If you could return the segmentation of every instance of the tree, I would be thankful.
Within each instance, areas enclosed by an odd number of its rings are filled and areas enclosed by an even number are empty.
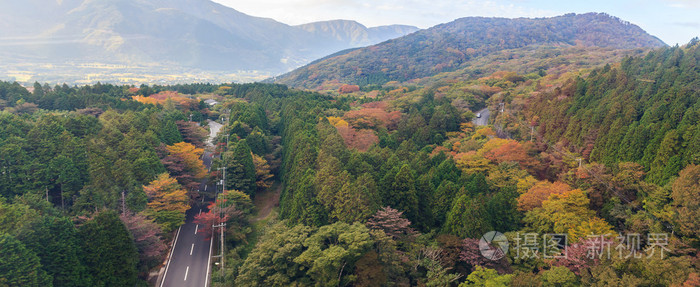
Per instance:
[[[83,262],[83,252],[80,248],[80,240],[78,236],[78,231],[72,222],[67,218],[49,216],[45,216],[32,223],[28,231],[21,234],[19,239],[23,241],[26,247],[34,251],[39,258],[42,268],[53,280],[53,286],[92,286],[91,279],[86,267]]]
[[[578,279],[574,273],[565,267],[553,267],[546,271],[542,272],[541,277],[542,287],[553,287],[555,286],[568,287],[578,286]]]
[[[482,255],[481,252],[478,239],[466,238],[463,241],[463,248],[460,254],[460,260],[465,262],[472,267],[472,271],[476,270],[477,266],[480,266],[484,268],[494,269],[495,270],[502,274],[504,273],[511,272],[510,267],[507,259],[504,257],[497,260],[492,260]],[[495,247],[491,246],[492,250]]]
[[[204,128],[200,127],[197,123],[193,122],[185,121],[177,121],[176,123],[179,131],[182,136],[182,139],[186,142],[190,143],[199,148],[204,147],[204,143],[208,135],[208,133]]]
[[[171,120],[165,120],[161,122],[162,128],[158,130],[161,141],[167,145],[172,145],[183,141],[182,137],[175,122]]]
[[[479,238],[485,233],[494,229],[483,215],[487,214],[485,207],[485,200],[480,196],[472,198],[467,195],[462,195],[454,201],[451,211],[448,213],[446,222],[443,227],[443,231],[450,234],[463,238]]]
[[[191,190],[196,190],[198,184],[197,180],[204,178],[207,174],[207,170],[201,159],[204,150],[189,143],[181,142],[170,146],[166,146],[166,150],[170,154],[162,159],[163,164],[173,176],[177,179],[180,184]],[[193,193],[190,197],[194,197]]]
[[[415,189],[415,177],[413,171],[408,164],[403,164],[395,175],[387,174],[383,180],[384,184],[389,186],[387,189],[383,190],[383,204],[395,208],[400,211],[404,212],[409,220],[415,221],[418,216],[418,200],[417,193]]]
[[[161,237],[161,227],[143,214],[126,212],[126,214],[121,214],[120,218],[129,231],[132,237],[140,258],[140,265],[148,268],[153,266],[149,265],[161,260],[167,248]]]
[[[252,153],[245,139],[244,139],[237,142],[235,146],[232,154],[227,154],[225,159],[228,163],[227,176],[227,189],[233,189],[242,191],[251,196],[254,196],[256,189],[256,170]]]
[[[410,221],[402,217],[403,212],[397,210],[387,206],[381,209],[367,221],[367,226],[371,229],[382,230],[387,235],[396,240],[400,240],[409,239],[416,235],[416,231],[410,227],[411,223]]]
[[[189,208],[188,202],[189,200],[186,192],[175,179],[171,178],[167,173],[162,173],[153,181],[148,185],[143,187],[144,191],[149,199],[148,208],[145,213],[153,218],[160,225],[164,232],[169,232],[173,230],[184,223],[185,217],[185,213]]]
[[[375,212],[379,207],[378,196],[373,178],[369,174],[365,173],[356,180],[346,182],[335,196],[334,207],[331,213],[331,217],[339,221],[350,223],[358,221],[363,222]]]
[[[594,217],[595,212],[589,209],[590,202],[586,195],[583,191],[577,189],[563,194],[551,194],[549,198],[542,203],[542,207],[536,208],[526,213],[526,215],[523,221],[536,231],[543,233],[568,233],[573,228]]]
[[[680,172],[678,178],[671,184],[671,196],[674,202],[671,204],[674,214],[673,220],[677,225],[680,232],[685,235],[699,237],[700,235],[700,222],[696,219],[700,218],[700,165],[689,165]]]
[[[461,287],[473,286],[478,287],[491,287],[510,286],[510,283],[513,279],[514,274],[499,275],[497,271],[492,269],[482,267],[477,265],[474,271],[467,277],[465,282],[459,285]]]
[[[46,286],[52,286],[51,278],[41,267],[40,260],[34,252],[24,246],[19,240],[8,234],[4,233],[0,233],[0,286],[29,286],[33,287]]]
[[[324,226],[305,240],[303,244],[306,250],[293,261],[308,268],[307,274],[317,286],[334,286],[351,284],[356,278],[348,274],[353,274],[353,269],[357,260],[369,250],[373,243],[368,230],[363,224],[356,222],[351,225],[342,222],[338,222],[331,225]]]
[[[543,202],[549,198],[553,194],[564,194],[572,191],[569,185],[558,181],[553,183],[546,181],[542,181],[537,183],[532,187],[525,193],[521,195],[518,199],[518,209],[522,211],[528,211],[541,206]]]
[[[264,190],[270,188],[272,185],[271,180],[273,176],[270,172],[270,167],[266,160],[262,157],[255,154],[253,154],[253,161],[255,166],[256,176],[256,185],[258,190]]]
[[[291,286],[295,285],[302,286],[312,284],[306,276],[307,267],[293,259],[297,257],[305,250],[304,243],[308,237],[312,230],[310,227],[299,225],[287,227],[283,221],[267,228],[254,249],[249,254],[240,268],[239,275],[236,279],[236,285],[243,286]]]
[[[137,265],[139,260],[137,250],[129,233],[126,227],[115,212],[111,211],[103,211],[98,214],[92,219],[83,224],[79,229],[79,233],[82,243],[82,249],[85,253],[85,262],[87,267],[93,278],[93,286],[133,286],[137,280]]]

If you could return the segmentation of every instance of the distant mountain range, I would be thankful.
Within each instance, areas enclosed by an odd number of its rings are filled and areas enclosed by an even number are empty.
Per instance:
[[[328,82],[364,85],[373,84],[383,84],[390,81],[403,81],[435,75],[439,73],[452,71],[469,66],[472,60],[506,50],[530,47],[597,47],[617,49],[653,48],[667,46],[661,40],[647,33],[637,26],[610,15],[599,13],[569,14],[557,17],[532,19],[526,18],[513,19],[474,17],[464,18],[413,33],[409,35],[364,48],[347,50],[313,62],[306,66],[276,78],[275,82],[297,87],[314,89]]]
[[[290,26],[271,19],[250,16],[208,0],[24,0],[20,1],[0,1],[0,62],[7,64],[15,63],[45,65],[69,63],[101,63],[115,65],[169,66],[206,70],[234,72],[244,70],[274,74],[285,72],[319,58],[343,49],[374,44],[417,31],[416,27],[399,25],[368,28],[354,21],[332,21],[312,23],[299,26]]]

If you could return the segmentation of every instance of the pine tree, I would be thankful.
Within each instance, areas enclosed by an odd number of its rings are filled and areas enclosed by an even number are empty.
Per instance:
[[[482,197],[471,198],[466,195],[462,195],[454,201],[451,211],[448,213],[446,222],[443,229],[447,233],[463,238],[479,238],[485,233],[493,230],[493,228],[486,217],[485,202]]]
[[[40,260],[34,252],[26,247],[19,240],[8,234],[0,233],[0,285],[5,286],[26,286],[35,287],[52,286],[51,278],[45,272],[41,267]]]
[[[226,159],[228,163],[227,176],[227,189],[236,189],[244,192],[252,197],[255,195],[256,187],[256,170],[251,151],[245,139],[243,139],[236,143],[233,153],[231,154],[231,158]]]
[[[116,213],[112,211],[103,211],[80,227],[79,232],[82,244],[81,248],[85,253],[85,262],[93,279],[93,286],[133,286],[137,280],[137,265],[139,260],[137,250],[127,229],[121,221]]]

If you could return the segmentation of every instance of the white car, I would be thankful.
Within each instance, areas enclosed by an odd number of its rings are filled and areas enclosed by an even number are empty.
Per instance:
[[[476,116],[476,118],[481,118],[481,113],[477,113]]]

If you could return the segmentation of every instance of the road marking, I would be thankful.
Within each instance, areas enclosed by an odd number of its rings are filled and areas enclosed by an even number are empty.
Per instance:
[[[209,279],[211,263],[211,254],[213,245],[213,241],[210,237],[210,244],[209,257],[207,265],[207,271],[205,279],[205,287],[208,287],[209,283]],[[212,235],[213,237],[213,234]]]
[[[202,211],[200,207],[199,213],[201,216]]]
[[[189,268],[189,266],[187,266],[185,275],[184,280],[185,282],[187,279]]]
[[[205,185],[205,191],[207,191],[207,189],[208,185]]]
[[[198,225],[197,223],[194,234],[196,235],[198,232]]]
[[[165,281],[169,267],[170,263],[172,259],[173,253],[175,249],[176,244],[179,236],[180,231],[182,226],[180,226],[176,235],[174,243],[169,256],[167,266],[166,264],[166,269],[164,273],[163,278],[161,282],[160,287],[163,287],[163,285]]]
[[[193,254],[194,244],[193,242],[192,244],[190,254],[190,256]]]

